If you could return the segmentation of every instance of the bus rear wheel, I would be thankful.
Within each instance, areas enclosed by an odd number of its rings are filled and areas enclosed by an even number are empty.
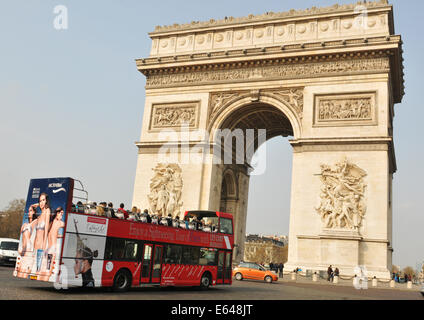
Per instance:
[[[211,275],[210,277],[209,273],[204,273],[201,278],[200,284],[200,288],[203,289],[208,289],[211,283]]]
[[[116,274],[114,278],[113,285],[113,291],[118,292],[124,292],[128,290],[131,285],[131,275],[127,270],[121,269]]]

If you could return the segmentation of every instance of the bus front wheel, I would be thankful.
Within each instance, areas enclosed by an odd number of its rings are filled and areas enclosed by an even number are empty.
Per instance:
[[[120,269],[116,274],[114,278],[113,285],[113,291],[118,292],[124,292],[128,290],[131,285],[131,275],[127,270],[123,269]]]

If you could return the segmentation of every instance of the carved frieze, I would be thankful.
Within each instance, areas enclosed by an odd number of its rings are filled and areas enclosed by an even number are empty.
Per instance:
[[[314,124],[317,125],[350,125],[348,124],[357,125],[367,125],[376,124],[376,115],[375,92],[370,93],[345,94],[337,95],[319,95],[315,96],[314,108],[315,112],[314,117]]]
[[[332,167],[326,164],[321,164],[321,172],[320,177],[322,184],[319,206],[315,210],[321,217],[323,228],[330,229],[344,229],[358,231],[361,225],[366,211],[365,194],[366,185],[363,178],[367,175],[365,171],[345,158]]]
[[[177,128],[183,126],[191,128],[195,128],[198,126],[199,110],[199,101],[193,102],[174,103],[160,104],[153,104],[152,109],[150,124],[150,129]]]
[[[192,85],[199,85],[241,81],[274,80],[301,78],[306,78],[330,75],[344,75],[349,73],[372,72],[378,71],[383,72],[389,70],[389,60],[385,57],[380,58],[358,59],[351,59],[332,61],[325,61],[313,62],[280,64],[248,65],[240,67],[220,69],[204,69],[178,72],[178,73],[167,72],[159,73],[147,73],[146,88]]]

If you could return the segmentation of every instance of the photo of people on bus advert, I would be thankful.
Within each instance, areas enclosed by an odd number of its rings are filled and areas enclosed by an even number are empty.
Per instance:
[[[18,250],[18,256],[14,273],[16,277],[35,279],[54,282],[58,273],[59,263],[67,211],[69,192],[72,182],[70,178],[53,178],[51,179],[32,179],[30,183],[20,235],[20,242]]]

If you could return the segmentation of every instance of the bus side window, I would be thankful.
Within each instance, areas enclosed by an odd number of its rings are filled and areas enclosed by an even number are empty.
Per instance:
[[[182,246],[182,259],[181,263],[184,264],[197,265],[199,261],[200,249],[199,247]]]
[[[165,254],[165,263],[170,264],[179,264],[181,263],[182,251],[182,247],[179,245],[169,245],[166,247]]]
[[[199,264],[202,265],[217,265],[217,261],[216,259],[217,255],[215,254],[217,253],[216,249],[201,248],[200,251]]]
[[[137,242],[133,240],[125,240],[125,252],[124,259],[127,260],[134,260],[137,258],[138,252],[138,242]]]

